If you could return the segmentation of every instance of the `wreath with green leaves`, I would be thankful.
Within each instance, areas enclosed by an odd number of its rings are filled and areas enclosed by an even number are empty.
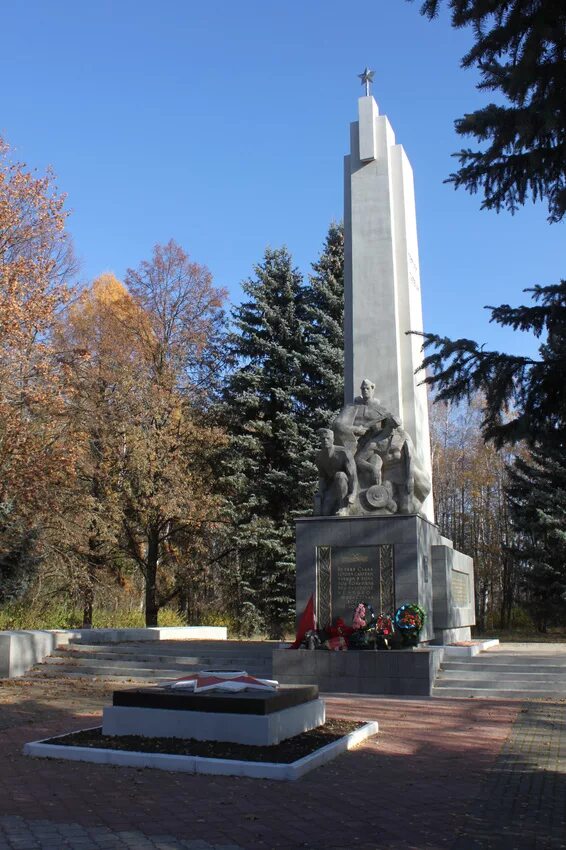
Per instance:
[[[404,643],[415,646],[418,640],[418,636],[424,625],[426,618],[426,613],[417,603],[407,603],[400,606],[395,613],[394,620],[395,627],[400,633],[403,639]]]

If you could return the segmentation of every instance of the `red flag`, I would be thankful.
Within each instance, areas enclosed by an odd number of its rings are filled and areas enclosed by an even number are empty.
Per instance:
[[[295,649],[299,647],[306,633],[311,630],[315,630],[316,628],[314,613],[314,597],[312,594],[302,614],[298,627],[295,642],[288,648]]]

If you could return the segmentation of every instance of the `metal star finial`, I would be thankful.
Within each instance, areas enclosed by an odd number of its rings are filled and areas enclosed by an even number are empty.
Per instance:
[[[371,70],[366,66],[366,67],[362,74],[358,75],[361,80],[362,85],[365,85],[366,89],[365,93],[368,97],[370,94],[370,85],[373,81],[375,71]]]

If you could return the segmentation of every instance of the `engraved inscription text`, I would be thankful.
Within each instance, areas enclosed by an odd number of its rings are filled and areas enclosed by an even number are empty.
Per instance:
[[[452,597],[454,604],[458,607],[466,607],[470,604],[469,581],[469,577],[467,573],[463,573],[452,569],[451,577]]]

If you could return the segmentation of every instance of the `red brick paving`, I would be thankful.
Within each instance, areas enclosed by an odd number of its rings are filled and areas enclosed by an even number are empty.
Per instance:
[[[25,757],[21,753],[24,742],[100,723],[99,707],[109,700],[106,692],[86,687],[71,698],[52,699],[58,684],[50,682],[51,693],[13,689],[14,698],[0,705],[0,816],[11,815],[121,830],[138,830],[149,836],[164,834],[222,844],[236,844],[246,850],[346,848],[404,850],[449,847],[499,753],[521,706],[517,703],[463,700],[459,701],[333,697],[327,699],[328,715],[380,721],[380,734],[334,762],[291,784],[241,778],[195,776]]]

